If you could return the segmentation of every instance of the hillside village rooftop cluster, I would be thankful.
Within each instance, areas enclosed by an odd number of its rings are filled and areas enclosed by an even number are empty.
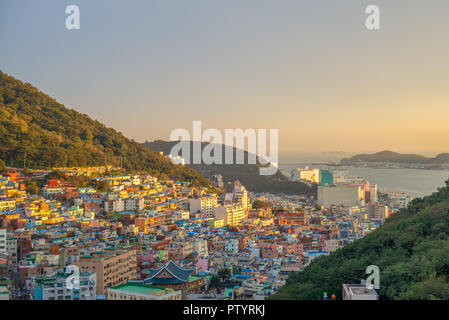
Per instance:
[[[0,299],[67,300],[141,300],[262,299],[274,293],[285,284],[290,272],[300,271],[316,257],[327,254],[367,234],[383,223],[393,211],[379,201],[377,186],[364,181],[334,183],[335,172],[310,169],[298,170],[296,179],[319,184],[317,198],[248,192],[239,181],[224,182],[222,175],[215,175],[212,180],[218,188],[227,189],[223,194],[211,193],[205,187],[195,187],[186,181],[161,181],[150,175],[110,174],[107,167],[94,168],[58,168],[68,175],[83,175],[108,184],[108,192],[100,192],[92,188],[75,188],[67,181],[48,179],[37,195],[28,194],[24,181],[30,178],[12,169],[3,172],[0,178]]]

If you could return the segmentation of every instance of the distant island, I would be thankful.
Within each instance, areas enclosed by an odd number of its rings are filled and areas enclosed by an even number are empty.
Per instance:
[[[379,166],[394,166],[411,168],[432,169],[445,169],[449,168],[449,153],[441,153],[434,157],[428,157],[416,154],[404,154],[391,151],[383,151],[373,154],[359,154],[349,158],[345,158],[340,161],[340,165],[356,165]]]

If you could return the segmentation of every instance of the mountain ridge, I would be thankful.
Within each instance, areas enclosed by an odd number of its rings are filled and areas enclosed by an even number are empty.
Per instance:
[[[303,183],[290,181],[278,170],[273,176],[264,176],[259,174],[259,170],[260,164],[248,164],[248,152],[244,150],[244,164],[224,164],[225,148],[231,148],[225,145],[221,145],[222,149],[222,164],[189,164],[185,166],[193,168],[205,176],[210,178],[213,174],[222,174],[224,180],[231,182],[238,180],[250,191],[257,192],[281,193],[299,195],[316,195],[316,186],[310,187]],[[156,140],[151,142],[147,141],[143,144],[154,151],[166,154],[170,154],[172,147],[179,141],[170,141]],[[203,142],[201,145],[201,150],[210,143]],[[232,147],[232,151],[235,159],[237,149]],[[193,157],[191,153],[190,158],[190,163],[192,163]],[[190,149],[192,150],[192,143]]]
[[[152,151],[131,139],[126,138],[123,134],[83,114],[68,108],[30,84],[21,81],[0,71],[0,158],[7,163],[12,163],[17,166],[23,165],[48,167],[69,166],[95,166],[108,164],[117,166],[121,164],[124,169],[135,172],[144,171],[159,177],[166,178],[190,180],[196,184],[211,186],[211,182],[193,169],[175,165],[168,159]]]
[[[403,163],[426,164],[444,164],[449,163],[449,153],[441,153],[434,157],[428,157],[417,154],[407,154],[399,153],[388,150],[384,150],[376,153],[368,154],[358,154],[353,156],[349,158],[344,158],[339,162],[342,164],[353,164],[367,162],[384,162]]]

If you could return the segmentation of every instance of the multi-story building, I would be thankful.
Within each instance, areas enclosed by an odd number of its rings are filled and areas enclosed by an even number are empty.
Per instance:
[[[17,238],[15,238],[7,237],[6,243],[6,247],[9,258],[10,263],[15,264],[18,262],[18,255]]]
[[[206,239],[195,239],[193,243],[193,252],[198,254],[199,257],[206,257],[209,255],[208,252],[208,244]]]
[[[7,229],[1,229],[0,227],[0,253],[3,253],[7,254]]]
[[[225,204],[235,204],[242,205],[246,211],[251,209],[251,203],[246,189],[239,181],[235,181],[234,186],[233,192],[231,193],[227,193],[224,200]]]
[[[319,171],[320,177],[320,184],[321,186],[332,185],[334,184],[334,180],[332,172],[328,170],[321,170]]]
[[[291,175],[290,176],[291,180],[301,180],[308,181],[314,183],[320,183],[320,178],[321,178],[319,169],[309,169],[309,167],[305,167],[304,169],[295,169],[291,171]]]
[[[286,225],[287,224],[294,225],[298,225],[302,226],[306,225],[306,216],[305,212],[280,212],[278,213],[277,214],[277,218],[285,220]]]
[[[173,220],[173,214],[171,213],[159,213],[161,214],[153,215],[148,215],[141,217],[136,218],[134,222],[134,223],[138,228],[139,232],[147,233],[154,227],[158,226],[171,224]]]
[[[144,209],[144,199],[142,198],[129,198],[125,199],[119,198],[117,199],[105,200],[104,205],[104,210],[107,212],[113,212],[134,211],[140,211]]]
[[[171,241],[169,245],[168,250],[170,259],[172,259],[177,260],[182,259],[192,254],[193,252],[193,245],[192,241]]]
[[[104,208],[105,212],[123,212],[125,209],[125,204],[124,199],[118,198],[120,199],[106,200],[105,200],[104,204]]]
[[[0,280],[0,301],[6,300],[10,300],[10,284],[12,282],[8,279],[6,280]]]
[[[107,291],[110,287],[126,283],[127,281],[136,279],[137,275],[137,257],[136,250],[124,250],[119,249],[115,250],[107,250],[93,253],[89,256],[80,256],[80,260],[75,263],[80,269],[82,271],[96,272],[96,284],[97,282],[96,291],[97,295],[105,295]]]
[[[216,208],[217,208],[217,196],[215,195],[209,195],[196,199],[189,199],[190,209],[190,213],[194,214],[200,212],[203,217],[205,218],[209,218],[214,216]]]
[[[27,285],[31,290],[34,300],[96,300],[96,279],[95,272],[80,272],[77,276],[73,269],[70,271],[66,268],[57,270],[55,273],[49,276],[40,276],[29,279]]]
[[[256,260],[256,256],[251,252],[242,252],[241,254],[240,252],[237,258],[239,266],[240,265],[245,266],[249,266],[253,264]]]
[[[372,184],[374,185],[369,185],[369,199],[365,199],[369,201],[366,201],[372,203],[377,203],[378,201],[378,191],[377,184]]]
[[[125,211],[140,211],[144,209],[144,199],[142,198],[127,198],[129,199],[125,199],[124,206],[125,204]]]
[[[329,208],[333,205],[341,205],[347,207],[362,205],[364,198],[364,192],[361,186],[357,185],[346,185],[344,186],[318,186],[318,203],[326,208]]]
[[[232,226],[237,226],[245,220],[247,219],[248,214],[246,208],[241,204],[226,204],[218,207],[215,213],[215,219],[223,219],[225,225]]]
[[[225,242],[225,251],[233,252],[234,253],[238,253],[239,249],[239,241],[236,239],[227,239]]]
[[[378,221],[382,221],[386,219],[388,215],[388,206],[383,205],[378,203],[368,203],[366,207],[367,219],[369,220]]]

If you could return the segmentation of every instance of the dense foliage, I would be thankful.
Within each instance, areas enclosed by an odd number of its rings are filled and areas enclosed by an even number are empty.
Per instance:
[[[271,207],[271,204],[268,202],[267,202],[260,200],[255,200],[252,204],[252,206],[254,209],[265,208]]]
[[[199,184],[209,185],[212,183],[193,169],[173,165],[169,160],[138,143],[125,137],[120,133],[85,115],[65,107],[30,84],[22,82],[0,71],[0,159],[16,167],[31,167],[90,166],[110,164],[116,166],[121,163],[123,168],[129,171],[144,171],[157,176],[163,175],[172,179],[189,180]]]
[[[269,299],[317,299],[323,296],[323,292],[330,294],[335,293],[340,299],[342,292],[342,283],[358,283],[369,276],[365,274],[366,267],[370,265],[377,265],[380,270],[380,288],[378,292],[381,299],[449,299],[449,180],[445,186],[430,196],[413,200],[407,209],[393,216],[382,226],[362,239],[356,241],[326,256],[317,258],[302,272],[292,274],[287,281],[287,285],[281,288],[277,294]]]

